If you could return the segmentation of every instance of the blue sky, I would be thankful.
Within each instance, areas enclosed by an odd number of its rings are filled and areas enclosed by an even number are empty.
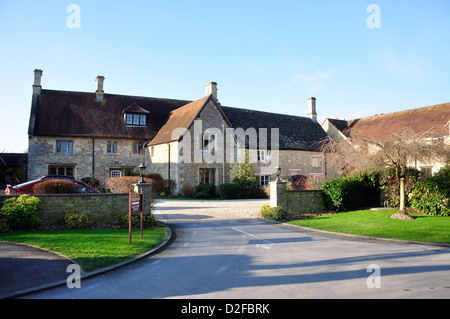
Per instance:
[[[305,1],[230,0],[100,1],[9,1],[1,0],[0,5],[0,95],[0,152],[24,152],[28,146],[27,134],[34,69],[43,69],[42,87],[51,89],[94,92],[96,75],[105,75],[105,93],[197,100],[204,95],[204,85],[211,81],[218,82],[218,99],[224,105],[303,116],[307,114],[307,97],[317,97],[317,111],[320,123],[327,117],[351,119],[436,104],[450,102],[450,0],[382,0]],[[70,3],[80,7],[80,28],[68,28],[67,21],[73,12],[66,12]],[[373,12],[366,12],[369,4],[376,4],[380,10],[380,28],[369,28],[367,22]]]

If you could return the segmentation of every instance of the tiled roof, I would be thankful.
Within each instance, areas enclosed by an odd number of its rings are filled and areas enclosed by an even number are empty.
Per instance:
[[[222,107],[223,111],[230,122],[233,128],[241,128],[245,130],[252,127],[258,132],[260,128],[267,128],[267,146],[270,150],[272,147],[270,137],[272,128],[279,128],[279,150],[303,150],[318,151],[320,147],[317,143],[326,138],[326,134],[320,125],[309,118],[289,115],[280,114],[230,107]]]
[[[347,121],[329,119],[338,129],[348,136],[353,131],[357,131],[359,135],[371,137],[372,139],[379,140],[383,139],[396,131],[408,128],[416,134],[421,134],[433,129],[433,137],[449,135],[449,128],[443,126],[448,125],[450,118],[450,103],[436,105],[397,112],[377,115],[369,117]]]
[[[143,97],[112,94],[104,94],[104,100],[100,102],[96,101],[95,93],[48,90],[43,89],[37,101],[36,108],[32,110],[29,132],[30,135],[45,136],[78,137],[113,138],[121,138],[147,140],[153,138],[160,129],[170,112],[190,102],[189,101]],[[123,115],[125,110],[131,112],[148,113],[147,127],[133,127],[124,125]]]

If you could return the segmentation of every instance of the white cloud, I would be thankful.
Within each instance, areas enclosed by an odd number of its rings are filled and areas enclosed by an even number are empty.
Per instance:
[[[337,73],[336,69],[332,68],[329,68],[325,70],[317,70],[311,74],[300,73],[296,73],[291,76],[291,82],[294,84],[298,84],[304,86],[307,93],[310,94],[315,94],[321,91],[325,86],[325,82],[333,78]]]

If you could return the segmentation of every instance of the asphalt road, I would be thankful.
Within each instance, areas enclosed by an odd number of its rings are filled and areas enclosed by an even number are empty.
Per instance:
[[[168,201],[157,203],[156,218],[166,221],[173,229],[174,239],[170,246],[158,254],[113,271],[82,280],[80,289],[62,286],[23,297],[25,298],[64,298],[103,299],[184,298],[256,299],[339,298],[450,298],[450,249],[443,247],[361,240],[323,234],[255,219],[262,201],[199,201],[181,202]]]

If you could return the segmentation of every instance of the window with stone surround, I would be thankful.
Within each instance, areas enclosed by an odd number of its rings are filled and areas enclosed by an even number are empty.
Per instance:
[[[214,151],[216,146],[215,143],[215,135],[211,134],[203,134],[202,139],[201,151]]]
[[[216,169],[214,168],[200,168],[199,171],[199,182],[200,184],[204,184],[208,183],[215,184],[215,175]]]
[[[270,175],[260,175],[259,178],[259,185],[262,187],[267,186],[270,182]]]
[[[107,141],[107,153],[110,154],[116,154],[117,152],[117,142],[113,141]]]
[[[270,151],[266,150],[258,150],[257,153],[257,161],[260,162],[268,162],[270,159]]]
[[[73,153],[73,141],[67,140],[57,140],[56,143],[56,152],[59,153]]]
[[[322,163],[322,156],[320,155],[312,155],[312,167],[315,168],[320,168]]]
[[[69,165],[71,166],[65,165],[49,165],[48,170],[48,175],[58,175],[69,176],[73,177],[74,175],[75,166]]]
[[[133,154],[142,154],[143,152],[143,142],[134,142],[133,145]]]

